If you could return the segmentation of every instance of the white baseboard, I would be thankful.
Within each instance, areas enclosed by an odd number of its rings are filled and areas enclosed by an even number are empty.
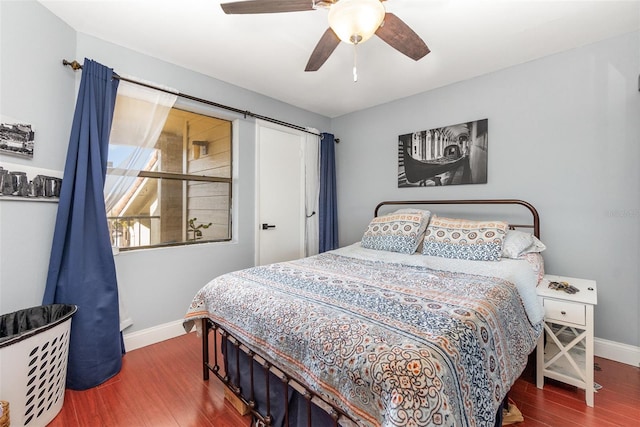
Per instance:
[[[182,325],[183,321],[182,319],[124,335],[125,351],[130,351],[153,344],[182,335],[185,331]],[[640,367],[640,347],[615,342],[599,338],[594,338],[594,354],[597,356],[633,366]]]
[[[124,344],[127,352],[172,338],[182,335],[186,333],[182,325],[184,320],[180,320],[174,321],[138,331],[123,335]]]
[[[594,338],[594,353],[596,356],[627,364],[636,367],[640,367],[640,347],[625,344],[598,338]]]

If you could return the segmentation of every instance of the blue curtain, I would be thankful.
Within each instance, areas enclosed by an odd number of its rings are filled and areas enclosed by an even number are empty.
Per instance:
[[[119,322],[118,296],[115,266],[112,254],[105,208],[103,191],[106,172],[109,137],[115,104],[118,80],[113,78],[113,70],[91,60],[85,59],[71,132],[58,209],[43,304],[61,303],[78,305],[78,310],[72,320],[67,377],[67,388],[83,390],[100,384],[120,371],[122,363],[122,345]]]
[[[319,252],[321,253],[338,248],[338,229],[337,206],[336,181],[335,154],[335,142],[334,135],[329,133],[322,133],[320,145],[320,184],[319,207]]]

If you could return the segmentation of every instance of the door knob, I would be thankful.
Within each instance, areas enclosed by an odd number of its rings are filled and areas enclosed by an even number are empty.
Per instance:
[[[262,229],[265,230],[276,228],[276,225],[272,225],[265,223],[262,224]]]

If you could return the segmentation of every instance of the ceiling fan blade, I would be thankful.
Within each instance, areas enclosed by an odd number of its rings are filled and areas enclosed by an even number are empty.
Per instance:
[[[220,6],[226,14],[249,14],[272,13],[291,12],[313,10],[313,4],[312,0],[251,0],[247,1],[239,1],[227,3],[222,3]]]
[[[395,15],[391,13],[386,13],[383,23],[378,29],[375,34],[392,47],[407,56],[417,61],[428,54],[430,51],[424,41],[403,21]]]
[[[316,46],[310,57],[306,66],[305,71],[317,71],[326,61],[333,52],[340,42],[340,40],[331,28],[328,28],[325,32]]]

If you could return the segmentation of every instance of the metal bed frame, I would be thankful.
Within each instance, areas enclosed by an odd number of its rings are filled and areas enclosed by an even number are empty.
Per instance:
[[[275,365],[246,346],[217,323],[205,317],[202,321],[203,369],[203,379],[208,381],[211,372],[243,403],[247,406],[253,418],[252,426],[271,426],[273,421],[271,395],[271,375],[266,374],[270,372],[277,377],[283,390],[284,402],[289,401],[289,385],[306,399],[306,412],[308,423],[308,427],[312,427],[312,406],[316,405],[326,411],[333,421],[333,426],[344,425],[358,425],[353,419],[299,382],[294,380]],[[259,363],[264,370],[266,405],[266,414],[262,413],[256,409],[255,384],[256,374],[253,361]],[[240,387],[240,351],[244,352],[250,360],[250,383],[249,398],[245,398]],[[235,348],[235,355],[230,362],[228,358],[223,357],[223,367],[219,364],[218,349],[225,339]],[[210,363],[209,350],[209,332],[213,332],[214,360],[213,364]],[[236,381],[232,381],[229,375],[229,362],[235,365]],[[288,405],[284,404],[284,425],[289,426],[289,411]],[[224,374],[220,372],[221,366],[224,370]],[[276,382],[273,387],[279,386]]]
[[[462,199],[460,200],[440,200],[418,201],[384,201],[378,204],[375,209],[374,214],[377,217],[381,207],[388,205],[519,205],[527,208],[532,216],[532,222],[529,224],[509,224],[509,229],[524,228],[529,228],[533,230],[533,234],[538,238],[540,237],[540,222],[539,215],[535,207],[528,202],[522,200],[514,199]]]
[[[288,402],[290,386],[306,400],[306,408],[307,426],[312,427],[312,408],[314,404],[328,413],[334,426],[356,426],[358,423],[330,402],[318,395],[286,373],[275,364],[248,347],[217,323],[206,317],[202,321],[202,339],[203,379],[208,380],[212,372],[251,412],[253,426],[271,426],[273,421],[271,396],[270,389],[279,386],[283,389],[284,402]],[[535,237],[540,237],[540,226],[539,215],[535,207],[526,201],[515,199],[464,199],[462,200],[425,200],[403,201],[383,201],[376,206],[373,216],[377,217],[381,207],[393,205],[520,205],[528,209],[532,217],[532,222],[528,224],[509,224],[509,229],[522,228],[531,228]],[[257,362],[264,370],[266,402],[264,415],[257,409],[255,384],[256,374],[253,362]],[[240,350],[251,360],[249,378],[250,388],[245,395],[240,386]],[[235,350],[235,357],[230,358],[218,356],[218,351],[226,340]],[[508,408],[508,391],[502,405],[498,410],[496,422],[496,426],[501,426],[502,408]],[[284,404],[284,425],[289,426],[290,415],[288,405]],[[214,351],[212,364],[210,360],[210,344],[209,335],[213,331],[213,345]],[[229,367],[231,362],[235,368],[234,380],[229,375]],[[272,385],[269,373],[273,373],[279,381]],[[219,365],[221,357],[223,365]]]

